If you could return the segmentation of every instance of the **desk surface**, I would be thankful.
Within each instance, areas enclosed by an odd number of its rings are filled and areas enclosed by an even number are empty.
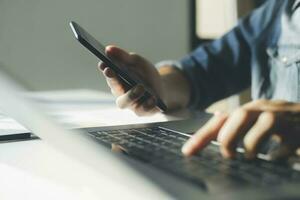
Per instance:
[[[135,123],[141,123],[174,120],[184,117],[187,117],[191,114],[187,112],[173,113],[169,115],[164,115],[159,113],[153,116],[147,117],[138,117],[131,111],[118,109],[115,105],[115,101],[114,97],[107,93],[100,92],[89,90],[68,90],[66,91],[37,92],[28,94],[31,97],[41,105],[41,106],[46,108],[48,114],[69,128],[86,127],[93,127],[109,125],[119,125]],[[0,134],[23,132],[27,130],[25,128],[14,120],[0,113]]]

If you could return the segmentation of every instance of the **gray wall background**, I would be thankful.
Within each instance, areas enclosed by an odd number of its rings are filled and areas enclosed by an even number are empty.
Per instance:
[[[0,67],[30,88],[36,90],[47,90],[77,88],[87,88],[108,91],[104,79],[98,72],[96,68],[97,59],[75,41],[68,26],[70,20],[76,21],[88,30],[93,35],[105,44],[116,44],[128,50],[137,52],[154,62],[164,59],[178,59],[188,52],[188,1],[180,0],[0,0]]]

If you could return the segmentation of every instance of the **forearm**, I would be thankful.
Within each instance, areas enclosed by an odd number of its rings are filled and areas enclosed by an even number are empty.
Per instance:
[[[190,85],[188,81],[182,72],[178,69],[174,67],[166,65],[167,66],[160,67],[159,69],[159,73],[161,77],[162,83],[163,95],[162,99],[163,98],[168,108],[168,110],[175,110],[185,108],[187,107],[190,100],[191,92]]]

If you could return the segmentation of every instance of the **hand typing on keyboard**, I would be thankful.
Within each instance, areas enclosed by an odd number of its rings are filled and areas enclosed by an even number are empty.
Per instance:
[[[220,151],[224,158],[233,158],[235,155],[236,144],[241,140],[245,149],[245,157],[251,159],[256,156],[258,147],[261,144],[272,135],[276,135],[280,143],[280,148],[275,152],[273,152],[274,159],[282,158],[294,153],[296,149],[300,146],[300,104],[281,101],[258,100],[246,104],[229,115],[220,113],[215,114],[210,121],[189,139],[182,149],[182,152],[186,155],[191,155],[198,151],[200,151],[212,141],[212,140],[217,139],[220,144]]]
[[[237,144],[242,140],[245,150],[245,156],[250,159],[255,158],[259,146],[267,139],[271,136],[275,135],[281,144],[279,149],[273,153],[274,158],[280,158],[294,153],[300,144],[300,104],[282,101],[259,100],[248,103],[230,114],[217,114],[203,127],[183,146],[182,151],[185,155],[191,155],[201,150],[205,147],[213,140],[217,139],[220,143],[220,151],[224,158],[234,158]],[[114,46],[108,46],[106,49],[106,54],[122,67],[126,68],[129,72],[134,74],[159,96],[163,99],[169,110],[187,107],[190,95],[192,91],[187,80],[181,71],[171,66],[166,65],[157,70],[151,63],[142,57],[134,53],[129,53],[121,49]],[[155,98],[151,97],[146,100],[142,98],[145,91],[142,85],[138,85],[128,91],[114,73],[103,63],[99,63],[99,68],[103,73],[112,92],[117,98],[116,103],[121,108],[127,108],[132,110],[138,115],[148,115],[159,111],[155,106]]]

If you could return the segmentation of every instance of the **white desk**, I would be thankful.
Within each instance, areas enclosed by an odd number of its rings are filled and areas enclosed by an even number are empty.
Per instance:
[[[32,140],[19,142],[4,143],[0,143],[0,199],[94,199],[93,192],[89,189],[92,182],[87,167],[74,161],[47,145],[41,140]],[[140,123],[146,122],[165,121],[171,119],[177,119],[181,117],[167,116],[159,114],[152,117],[140,118],[136,117],[131,111],[121,111],[115,107],[114,100],[110,95],[84,90],[70,91],[36,93],[34,96],[43,105],[48,105],[49,113],[56,118],[65,122],[71,127],[80,127],[99,126],[117,124]],[[0,129],[10,128],[10,131],[15,131],[22,130],[21,126],[15,124],[15,122],[9,119],[0,120]],[[103,199],[109,199],[109,194],[115,190],[112,186],[111,191],[106,191],[107,194],[103,193]],[[110,184],[107,180],[103,180],[103,184]],[[186,116],[190,114],[186,113]]]

